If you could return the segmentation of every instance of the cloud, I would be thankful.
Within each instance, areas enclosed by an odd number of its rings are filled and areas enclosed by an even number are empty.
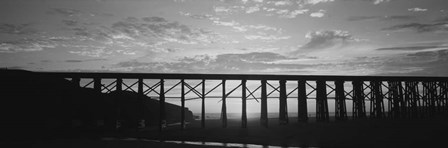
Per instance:
[[[53,8],[48,11],[47,10],[47,14],[61,15],[66,17],[81,16],[83,14],[80,10],[65,8]]]
[[[421,33],[430,32],[440,33],[444,33],[448,32],[448,22],[438,22],[434,23],[430,23],[426,24],[420,23],[416,23],[402,24],[393,26],[386,28],[381,29],[383,30],[392,31],[411,30]]]
[[[279,17],[283,18],[294,18],[298,15],[300,14],[304,14],[308,12],[310,10],[306,9],[299,9],[301,10],[297,10],[289,11],[289,13],[284,14]]]
[[[176,62],[141,62],[136,60],[132,60],[118,63],[111,69],[120,70],[124,70],[138,72],[146,72],[183,73],[267,73],[272,72],[272,73],[284,71],[290,71],[310,67],[302,64],[287,64],[279,63],[279,61],[288,60],[296,60],[293,58],[287,57],[276,53],[268,52],[250,52],[252,53],[232,54],[221,54],[214,57],[206,55],[198,55],[191,57],[185,57],[180,59]]]
[[[352,16],[347,19],[349,21],[356,21],[373,20],[378,20],[382,21],[395,20],[409,20],[417,18],[415,16],[407,15],[393,15],[391,16]]]
[[[3,23],[5,24],[0,24],[0,33],[6,34],[21,35],[28,35],[37,33],[37,30],[31,27],[34,25],[30,23],[19,24],[15,24]]]
[[[310,32],[306,34],[305,38],[309,39],[309,42],[299,48],[301,49],[312,50],[316,50],[328,48],[332,47],[339,44],[347,44],[351,41],[355,41],[355,40],[347,31],[337,30],[322,30],[320,31]]]
[[[106,61],[106,59],[93,59],[79,60],[69,59],[71,60],[66,60],[63,62],[72,63],[79,63],[83,62],[98,61]]]
[[[448,61],[448,48],[442,48],[438,50],[426,51],[419,51],[405,54],[398,57],[395,57],[391,59],[386,63],[390,69],[394,68],[401,69],[405,68],[410,69],[415,69],[407,73],[398,73],[401,71],[395,71],[395,73],[391,72],[385,71],[385,75],[401,75],[424,76],[444,76],[448,75],[448,71],[446,68],[446,64]]]
[[[447,48],[448,46],[437,46],[433,45],[435,46],[412,46],[400,47],[396,47],[380,48],[379,48],[375,50],[382,51],[417,51],[430,49],[439,48]]]
[[[254,7],[249,7],[246,9],[246,13],[249,13],[247,14],[252,13],[259,11],[260,11],[260,7],[258,6],[252,6]]]
[[[212,16],[214,15],[208,14],[193,14],[185,12],[178,12],[182,15],[190,17],[194,19],[205,20],[217,21],[221,19],[217,17]]]
[[[423,12],[428,11],[428,9],[420,8],[417,7],[413,8],[409,8],[408,11],[415,12]]]
[[[274,4],[276,6],[289,6],[293,4],[293,2],[289,0],[282,0],[278,1],[270,1],[266,2],[269,4]]]
[[[263,40],[270,41],[285,40],[291,38],[290,36],[280,36],[282,37],[271,35],[245,35],[245,38],[249,40]]]
[[[392,0],[373,0],[373,2],[376,6],[377,5],[381,3],[389,2]]]
[[[72,26],[70,27],[77,26],[78,25],[78,21],[77,20],[73,20],[69,19],[71,20],[62,20],[62,23],[67,26]]]
[[[24,52],[28,52],[41,51],[48,48],[55,48],[56,46],[53,42],[49,41],[42,40],[28,39],[23,39],[21,40],[5,42],[0,42],[0,53],[11,53]]]
[[[248,25],[242,26],[246,28],[257,29],[268,31],[272,31],[279,32],[281,31],[281,29],[269,26],[259,24],[257,25]]]
[[[239,25],[241,24],[233,20],[228,22],[224,21],[213,21],[213,24],[220,26],[224,26],[231,27],[236,31],[239,32],[243,32],[247,31],[247,28],[242,26],[243,25]]]
[[[259,40],[272,41],[270,42],[281,40],[285,40],[291,38],[290,36],[280,36],[282,37],[271,35],[245,35],[244,37],[249,40]]]
[[[180,45],[189,44],[201,44],[203,45],[219,43],[228,43],[228,41],[219,34],[212,31],[183,24],[175,21],[171,21],[162,17],[152,16],[139,18],[135,17],[129,17],[113,22],[109,25],[103,25],[99,26],[93,25],[87,25],[83,23],[78,23],[74,26],[72,22],[68,21],[64,25],[73,33],[72,37],[67,38],[63,36],[57,36],[51,37],[51,40],[58,42],[65,47],[73,49],[70,53],[83,56],[96,57],[115,56],[117,55],[130,56],[143,53],[164,53],[174,51],[173,49]],[[165,47],[169,42],[172,47]],[[89,45],[84,47],[79,45]]]
[[[102,57],[104,57],[103,58],[111,55],[115,52],[112,50],[110,50],[105,47],[97,46],[90,46],[87,48],[83,48],[80,50],[75,50],[69,51],[69,53],[73,54],[82,55],[80,56],[96,57],[94,58]]]
[[[202,43],[207,44],[211,43],[216,42],[220,39],[216,33],[198,28],[192,28],[189,26],[175,22],[170,22],[163,18],[159,17],[146,17],[141,19],[144,21],[139,21],[139,19],[135,19],[129,18],[123,21],[119,21],[115,23],[113,23],[111,27],[102,29],[102,33],[106,38],[113,39],[123,39],[134,40],[142,42],[161,40],[171,42],[182,44],[197,44]]]
[[[164,18],[160,17],[143,17],[142,20],[148,22],[166,22],[168,21]]]
[[[72,63],[79,63],[84,61],[81,60],[66,60],[63,62]]]
[[[321,3],[332,2],[335,0],[305,0],[304,3],[309,4],[315,5]]]
[[[317,11],[319,12],[314,12],[310,14],[311,17],[315,17],[320,18],[324,16],[326,12],[327,11],[320,9],[322,10]]]
[[[217,13],[231,13],[232,11],[232,9],[226,7],[220,6],[216,6],[218,7],[214,7],[214,11]]]
[[[222,21],[217,20],[213,21],[213,24],[220,26],[225,26],[233,28],[236,32],[245,32],[249,30],[250,29],[262,30],[267,31],[273,31],[279,33],[281,33],[282,29],[281,28],[277,28],[260,24],[256,25],[243,25],[238,22],[234,21],[235,20],[229,21]]]

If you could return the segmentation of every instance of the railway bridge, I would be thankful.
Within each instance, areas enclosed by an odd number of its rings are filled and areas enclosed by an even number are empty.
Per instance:
[[[330,113],[334,113],[335,120],[344,120],[360,118],[418,118],[448,111],[448,77],[417,77],[383,76],[357,76],[309,75],[264,75],[242,74],[173,74],[151,73],[87,73],[65,72],[36,72],[41,75],[68,79],[77,86],[92,88],[96,91],[105,93],[113,91],[132,91],[139,94],[148,96],[152,95],[159,99],[160,109],[160,131],[165,126],[166,122],[165,102],[167,98],[176,98],[181,101],[180,107],[185,108],[185,101],[196,99],[201,100],[201,126],[205,128],[206,98],[219,98],[221,105],[221,119],[223,127],[227,127],[227,103],[229,98],[239,98],[242,104],[241,127],[247,128],[247,100],[255,99],[260,105],[260,124],[268,127],[268,99],[278,99],[279,103],[278,110],[280,124],[289,124],[288,108],[288,99],[296,99],[297,105],[297,122],[307,122],[309,118],[308,100],[315,99],[316,120],[321,122],[330,121]],[[181,109],[181,127],[185,127],[185,111]],[[328,100],[334,101],[334,110],[329,110]],[[178,96],[167,96],[168,92],[174,92]],[[231,87],[228,83],[236,84]]]

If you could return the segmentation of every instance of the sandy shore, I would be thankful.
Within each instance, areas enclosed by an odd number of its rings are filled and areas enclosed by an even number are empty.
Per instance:
[[[307,123],[298,123],[295,118],[290,118],[290,123],[287,125],[279,125],[278,119],[270,119],[268,129],[260,125],[258,119],[249,119],[248,126],[246,129],[240,128],[241,124],[239,120],[233,119],[229,120],[227,128],[221,128],[221,120],[207,120],[205,129],[200,128],[200,121],[192,122],[186,129],[182,130],[177,126],[170,127],[166,129],[161,133],[156,129],[150,129],[143,131],[124,131],[117,133],[101,133],[100,135],[88,138],[72,138],[64,139],[56,138],[45,140],[26,140],[4,141],[0,142],[0,147],[5,147],[5,145],[14,145],[11,147],[80,147],[84,148],[95,147],[124,147],[128,148],[139,147],[203,147],[194,145],[182,144],[164,143],[156,141],[148,141],[148,139],[161,140],[198,141],[214,142],[237,143],[267,145],[275,146],[312,147],[424,147],[441,146],[446,145],[445,140],[448,135],[448,117],[437,116],[433,118],[406,120],[387,120],[361,119],[345,121],[334,121],[323,123],[319,123],[311,121]],[[130,137],[141,139],[139,140],[125,140]],[[110,138],[104,141],[104,137]]]

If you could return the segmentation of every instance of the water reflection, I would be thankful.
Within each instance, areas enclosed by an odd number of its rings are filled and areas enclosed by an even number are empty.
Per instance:
[[[233,143],[213,142],[208,142],[188,141],[175,141],[171,140],[163,141],[146,139],[128,138],[119,139],[117,138],[102,138],[102,140],[114,140],[133,141],[139,141],[158,142],[170,143],[181,144],[190,145],[209,146],[228,147],[230,147],[235,148],[233,147],[240,148],[301,148],[299,147],[291,147],[273,146],[265,145],[249,144]]]

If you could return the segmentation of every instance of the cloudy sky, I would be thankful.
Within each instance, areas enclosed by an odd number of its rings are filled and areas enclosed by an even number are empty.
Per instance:
[[[271,74],[363,75],[403,75],[448,76],[448,0],[442,0],[125,0],[0,0],[0,67],[17,68],[35,71],[105,71],[167,73],[246,73]]]

